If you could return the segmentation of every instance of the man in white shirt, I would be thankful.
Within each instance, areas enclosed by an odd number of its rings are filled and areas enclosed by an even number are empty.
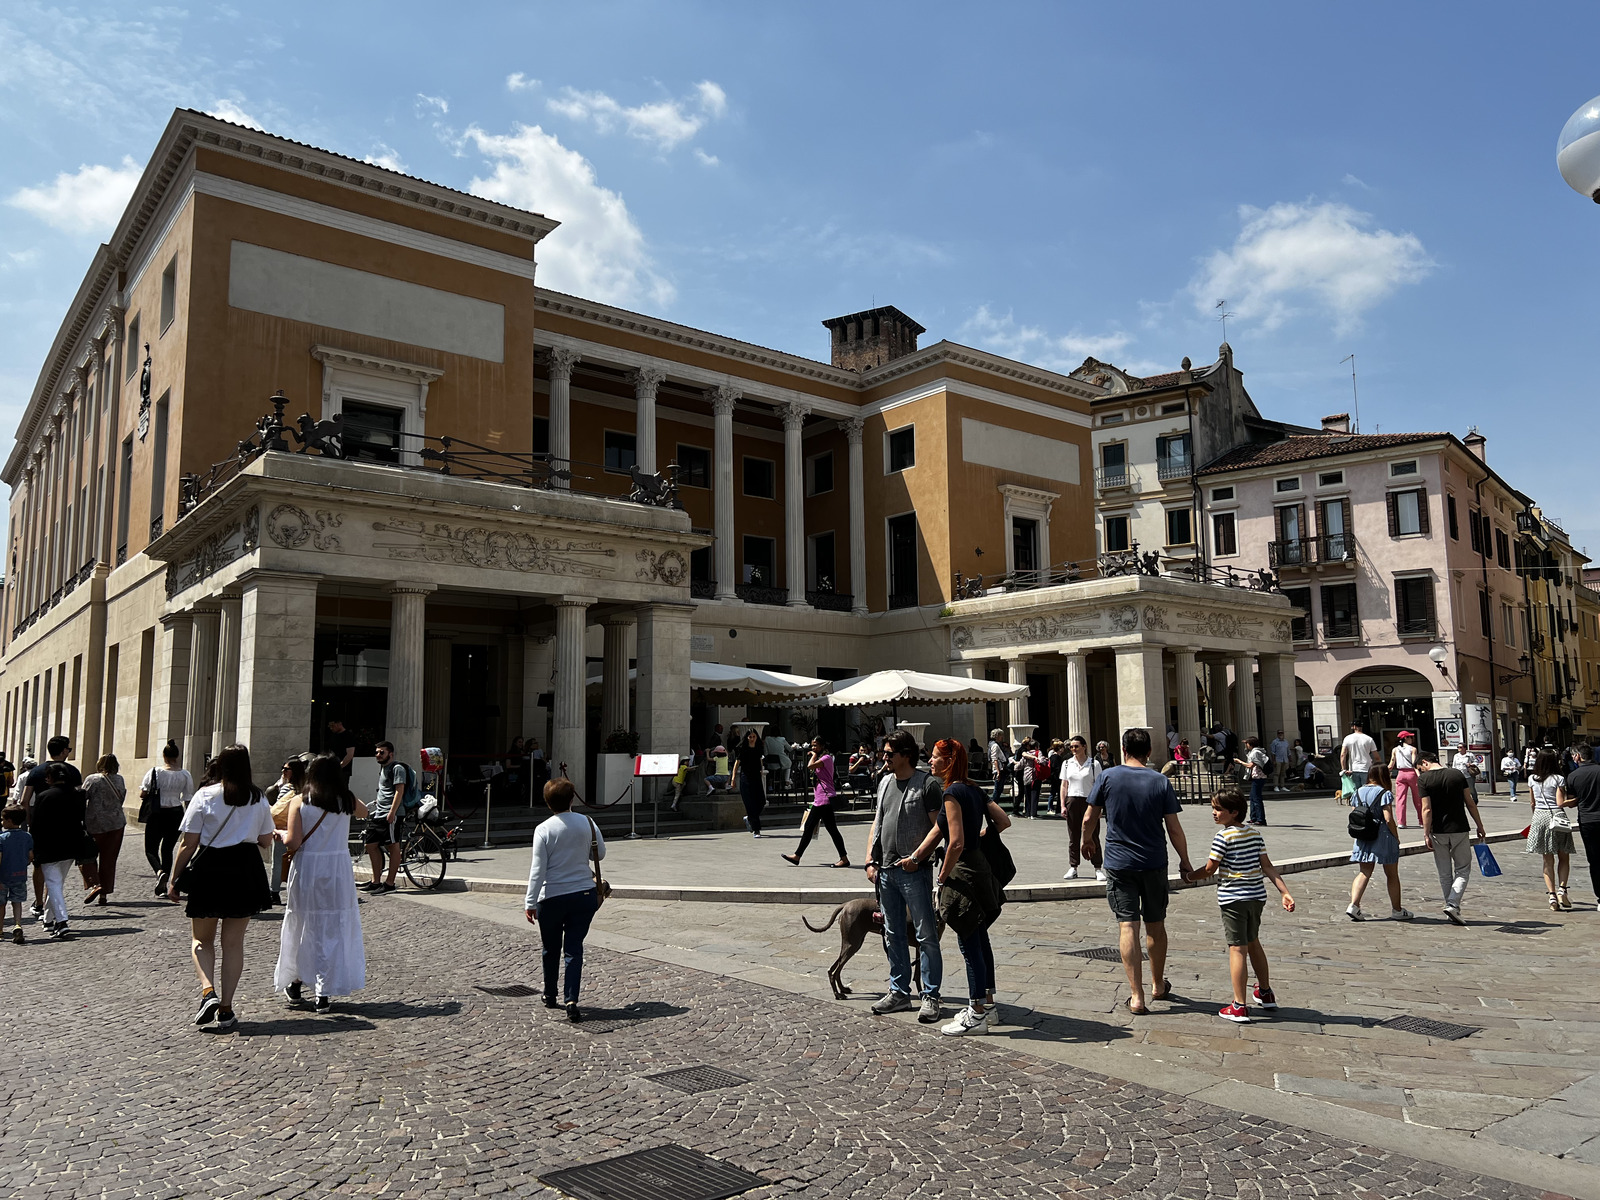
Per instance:
[[[1270,750],[1273,760],[1272,784],[1274,792],[1283,792],[1287,790],[1284,784],[1285,775],[1289,761],[1289,743],[1285,738],[1283,730],[1279,729],[1275,737],[1270,744]]]
[[[1462,773],[1466,778],[1474,805],[1478,800],[1478,794],[1476,785],[1481,773],[1476,756],[1467,751],[1463,748],[1458,748],[1452,759],[1451,766]]]
[[[1365,733],[1363,724],[1360,720],[1351,722],[1350,732],[1341,744],[1340,765],[1342,780],[1342,799],[1346,799],[1366,783],[1367,775],[1376,757],[1377,747],[1373,739]]]

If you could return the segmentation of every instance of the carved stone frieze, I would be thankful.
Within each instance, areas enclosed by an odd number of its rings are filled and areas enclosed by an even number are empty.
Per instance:
[[[373,542],[374,548],[391,559],[456,564],[492,569],[509,569],[527,573],[546,573],[574,577],[597,577],[611,573],[610,559],[614,559],[618,551],[597,541],[496,530],[480,526],[454,525],[443,522],[392,520],[372,522],[374,532],[399,535],[406,540]]]
[[[200,542],[191,556],[183,562],[169,565],[166,576],[166,593],[169,598],[204,580],[254,548],[245,546],[245,525],[239,521],[234,521]]]
[[[637,552],[637,559],[640,564],[636,571],[636,578],[663,583],[672,586],[680,586],[688,581],[689,565],[687,558],[678,550],[655,551],[648,549],[642,549]]]
[[[1246,639],[1262,636],[1263,621],[1258,618],[1241,617],[1234,613],[1216,610],[1180,610],[1175,612],[1179,630],[1190,633],[1198,633],[1220,639]]]
[[[293,504],[280,504],[273,509],[267,520],[267,535],[277,545],[286,549],[300,549],[309,543],[313,548],[323,551],[338,551],[342,548],[340,538],[329,531],[342,525],[342,516],[329,510],[319,509],[312,514]]]
[[[979,647],[999,647],[1035,642],[1059,641],[1094,636],[1103,632],[1104,628],[1097,613],[1075,618],[1047,616],[1030,616],[996,623],[973,626],[956,626],[952,629],[951,640],[953,648],[959,651]]]
[[[1165,608],[1157,605],[1149,604],[1143,608],[1143,620],[1145,628],[1150,630],[1169,631],[1170,627],[1167,621]]]
[[[1106,616],[1111,629],[1117,632],[1131,632],[1137,630],[1139,623],[1139,611],[1132,605],[1122,605],[1111,608]]]
[[[1281,619],[1274,622],[1272,627],[1275,640],[1282,642],[1290,642],[1292,635],[1291,621]]]

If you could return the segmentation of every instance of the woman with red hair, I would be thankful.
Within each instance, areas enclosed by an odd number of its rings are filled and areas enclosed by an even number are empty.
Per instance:
[[[993,900],[993,912],[982,914],[981,923],[964,935],[957,929],[958,943],[968,972],[969,1006],[940,1029],[947,1037],[986,1033],[998,1021],[994,998],[994,957],[987,930],[998,913],[999,887],[979,838],[986,816],[992,829],[1003,830],[1010,826],[1010,818],[967,778],[968,752],[958,739],[942,739],[935,744],[929,761],[933,772],[943,783],[943,804],[937,818],[948,842],[936,883],[943,890],[955,875],[954,890],[964,896],[987,893]]]

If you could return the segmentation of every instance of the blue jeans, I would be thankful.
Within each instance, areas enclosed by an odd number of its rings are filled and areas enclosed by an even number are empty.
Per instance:
[[[995,804],[999,805],[1003,796],[1005,787],[1005,774],[1002,772],[996,774],[992,792],[991,799]]]
[[[1265,779],[1251,779],[1250,783],[1249,806],[1249,820],[1263,824],[1266,822],[1263,796],[1265,784]]]
[[[585,891],[544,898],[538,905],[537,917],[543,948],[544,993],[548,997],[555,997],[561,968],[565,966],[565,979],[562,994],[564,1003],[573,1004],[579,999],[584,941],[597,907],[595,890],[591,888]]]
[[[988,934],[989,921],[982,926],[970,936],[958,937],[958,944],[966,966],[969,1000],[982,1003],[995,988],[995,966],[993,953]]]
[[[926,864],[915,872],[907,872],[896,866],[884,868],[879,875],[879,893],[884,922],[884,939],[890,970],[889,985],[891,991],[908,996],[911,990],[911,973],[906,931],[908,910],[919,943],[922,996],[939,996],[942,979],[942,958],[938,938],[938,928],[932,893],[932,868]]]

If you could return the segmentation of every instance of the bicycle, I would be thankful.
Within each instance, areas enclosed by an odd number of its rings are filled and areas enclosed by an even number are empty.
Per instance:
[[[417,889],[437,890],[445,880],[447,858],[453,853],[454,830],[443,830],[425,820],[415,820],[404,839],[401,866],[409,882]]]

